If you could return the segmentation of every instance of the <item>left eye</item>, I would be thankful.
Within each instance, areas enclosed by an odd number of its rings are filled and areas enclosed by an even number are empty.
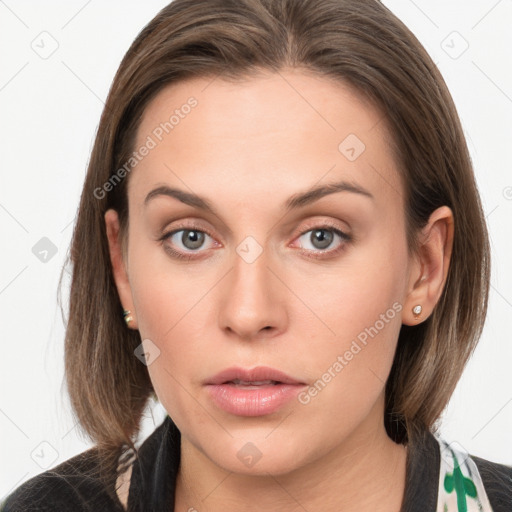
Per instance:
[[[208,234],[202,231],[193,229],[182,229],[177,231],[172,232],[166,235],[165,238],[171,241],[172,245],[176,245],[176,239],[181,243],[183,247],[179,247],[177,248],[184,249],[191,251],[196,251],[201,248],[204,243],[206,237],[212,238]],[[182,236],[177,236],[180,232]]]
[[[341,231],[337,229],[329,227],[318,227],[302,234],[299,238],[301,242],[301,247],[304,248],[309,249],[307,246],[306,248],[302,240],[304,237],[307,245],[308,242],[313,245],[312,251],[324,250],[330,246],[337,235],[343,242],[349,240],[349,236]]]

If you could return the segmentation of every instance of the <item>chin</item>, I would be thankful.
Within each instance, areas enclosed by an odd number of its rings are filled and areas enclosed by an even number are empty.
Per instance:
[[[282,475],[294,471],[307,463],[307,453],[304,449],[304,443],[298,439],[292,439],[288,436],[285,442],[281,436],[272,437],[275,433],[268,434],[272,431],[265,428],[263,433],[251,435],[246,432],[239,436],[231,438],[226,442],[219,442],[214,448],[210,445],[205,453],[213,462],[225,470],[239,474],[255,476]]]

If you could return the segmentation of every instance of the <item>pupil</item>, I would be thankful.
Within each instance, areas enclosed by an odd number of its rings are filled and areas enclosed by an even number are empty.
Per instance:
[[[328,247],[332,241],[333,237],[333,234],[329,231],[325,229],[319,229],[321,230],[316,230],[312,233],[312,237],[315,237],[312,241],[315,246],[318,245],[315,243],[319,241],[320,247],[317,248],[323,248],[321,249]],[[325,234],[326,233],[329,235],[325,236]]]

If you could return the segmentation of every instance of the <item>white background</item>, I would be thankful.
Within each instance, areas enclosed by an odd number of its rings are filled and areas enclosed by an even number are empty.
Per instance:
[[[32,1],[0,0],[0,113],[1,162],[0,215],[1,248],[0,303],[3,356],[0,360],[0,499],[24,481],[90,447],[73,423],[63,381],[63,323],[57,303],[57,281],[68,247],[89,154],[106,95],[120,60],[141,28],[168,2],[163,0],[129,1]],[[454,98],[467,137],[491,235],[493,267],[489,314],[482,339],[460,382],[443,417],[441,433],[447,441],[457,441],[470,453],[512,466],[512,342],[508,320],[512,317],[512,152],[512,30],[512,0],[477,0],[388,0],[384,2],[419,38],[441,71]],[[45,236],[57,247],[57,254],[42,263],[31,250]],[[144,429],[147,436],[166,412],[158,405],[149,407]],[[43,37],[46,50],[58,45],[54,53],[44,60],[34,50]],[[68,289],[66,283],[62,290],[65,307]],[[466,43],[470,46],[459,56]]]

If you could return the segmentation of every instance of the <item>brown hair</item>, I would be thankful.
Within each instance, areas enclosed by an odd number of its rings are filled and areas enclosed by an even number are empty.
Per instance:
[[[457,112],[442,76],[421,44],[402,22],[377,0],[175,0],[146,25],[128,50],[114,78],[97,131],[80,202],[71,247],[72,276],[69,315],[65,343],[65,371],[72,407],[83,430],[97,445],[107,466],[127,447],[136,450],[133,441],[139,433],[141,416],[153,389],[146,367],[133,354],[141,340],[138,332],[126,328],[112,273],[103,213],[110,208],[118,210],[123,234],[127,226],[127,176],[99,199],[97,191],[130,159],[139,122],[146,106],[162,88],[186,78],[216,76],[234,81],[262,70],[276,72],[288,66],[350,85],[383,111],[392,140],[391,145],[404,187],[409,250],[416,250],[416,234],[436,208],[445,204],[453,210],[455,230],[452,256],[446,286],[430,318],[415,327],[402,326],[395,358],[386,387],[386,429],[393,440],[411,445],[427,429],[436,430],[436,422],[445,407],[480,336],[486,314],[489,283],[489,247],[487,231],[466,142]]]

